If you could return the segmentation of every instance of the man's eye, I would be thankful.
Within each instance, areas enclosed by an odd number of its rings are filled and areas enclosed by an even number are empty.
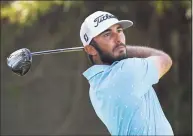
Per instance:
[[[116,31],[121,32],[123,31],[123,29],[119,29]]]
[[[105,36],[110,36],[110,33],[105,33],[104,36],[107,37]]]

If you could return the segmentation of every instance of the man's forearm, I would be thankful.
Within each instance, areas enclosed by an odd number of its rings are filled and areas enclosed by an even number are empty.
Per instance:
[[[148,47],[136,46],[126,46],[128,57],[129,58],[137,57],[138,58],[146,58],[152,56],[161,56],[163,55],[166,56],[164,55],[168,56],[167,54],[162,51]]]

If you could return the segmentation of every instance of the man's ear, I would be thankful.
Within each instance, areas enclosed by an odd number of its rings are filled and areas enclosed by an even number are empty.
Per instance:
[[[97,53],[96,49],[92,46],[90,45],[88,45],[84,47],[85,52],[87,52],[87,54],[92,55],[96,55]]]

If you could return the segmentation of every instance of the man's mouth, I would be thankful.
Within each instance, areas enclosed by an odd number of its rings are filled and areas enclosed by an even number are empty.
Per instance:
[[[119,46],[115,49],[123,48],[125,47],[121,45],[122,46]]]
[[[125,45],[121,44],[123,45],[119,45],[114,48],[114,51],[118,49],[125,48]]]

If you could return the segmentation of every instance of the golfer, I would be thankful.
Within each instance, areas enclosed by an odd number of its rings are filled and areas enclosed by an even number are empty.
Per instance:
[[[92,104],[97,115],[106,126],[111,135],[174,135],[170,124],[165,116],[154,89],[152,85],[158,83],[159,79],[166,74],[172,65],[172,61],[169,55],[162,51],[147,47],[125,45],[125,36],[123,30],[133,25],[133,22],[128,20],[123,20],[119,21],[117,17],[108,12],[101,11],[97,11],[87,17],[81,25],[80,36],[85,51],[88,55],[93,65],[83,73],[90,85],[89,95]]]

